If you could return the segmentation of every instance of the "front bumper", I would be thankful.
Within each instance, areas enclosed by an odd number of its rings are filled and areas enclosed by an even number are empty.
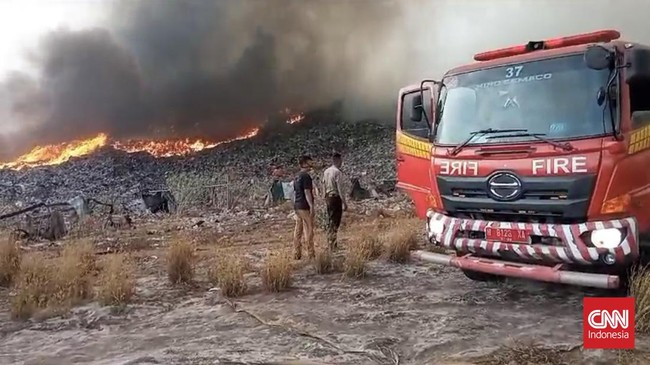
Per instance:
[[[614,262],[609,262],[608,265],[626,265],[638,258],[638,230],[635,218],[629,218],[573,224],[516,223],[465,219],[451,217],[430,210],[427,214],[427,237],[431,243],[463,253],[469,253],[484,257],[508,258],[514,256],[528,262],[536,262],[550,264],[557,263],[587,265],[603,264],[603,259],[607,254],[614,258]],[[526,230],[537,236],[556,238],[560,243],[555,245],[507,243],[460,237],[458,232],[470,232],[483,233],[488,226],[502,228],[517,228]],[[625,234],[618,246],[613,248],[606,248],[589,246],[581,237],[585,232],[608,228],[625,228]],[[444,228],[436,232],[432,232],[433,221],[439,229],[441,223]]]
[[[609,258],[607,266],[622,269],[639,257],[637,221],[633,218],[564,225],[560,224],[516,223],[453,218],[429,210],[427,214],[427,237],[431,243],[453,250],[462,255],[449,255],[420,251],[411,252],[414,257],[425,261],[483,273],[557,283],[611,289],[620,287],[620,276],[603,273],[593,273],[567,270],[567,266],[578,265],[596,267],[603,264],[605,256]],[[553,245],[497,242],[465,237],[468,232],[483,233],[487,227],[527,229],[531,236],[554,237],[558,243]],[[584,232],[607,228],[624,228],[625,234],[617,247],[611,248],[592,247],[581,238]],[[513,257],[520,259],[526,263],[516,262]]]

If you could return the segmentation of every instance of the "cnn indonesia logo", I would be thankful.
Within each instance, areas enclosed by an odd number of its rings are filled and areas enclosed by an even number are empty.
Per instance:
[[[634,297],[619,298],[585,297],[583,303],[583,336],[584,348],[589,349],[634,349],[635,336],[634,319]]]

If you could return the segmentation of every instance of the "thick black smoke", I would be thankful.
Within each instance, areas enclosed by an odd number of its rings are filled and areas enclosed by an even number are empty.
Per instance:
[[[211,138],[225,138],[262,122],[269,114],[286,107],[301,111],[342,99],[348,119],[378,117],[390,122],[393,118],[398,87],[427,78],[440,78],[447,68],[471,62],[473,53],[515,44],[606,28],[620,29],[625,39],[650,43],[644,16],[650,9],[650,4],[635,0],[511,1],[407,0],[125,0],[115,4],[103,29],[76,31],[59,31],[45,35],[32,57],[39,74],[36,78],[16,72],[0,80],[0,161],[27,151],[34,144],[64,141],[104,131],[117,138],[135,137],[200,136]],[[586,12],[588,17],[575,17]]]
[[[41,76],[37,81],[18,75],[4,81],[4,89],[12,89],[10,109],[13,117],[21,120],[23,142],[51,143],[89,136],[101,131],[117,138],[137,137],[200,136],[211,138],[227,138],[262,123],[268,115],[283,109],[304,110],[336,101],[349,99],[348,108],[371,110],[371,106],[353,101],[351,92],[364,76],[364,65],[372,58],[399,16],[401,6],[396,1],[365,0],[353,1],[293,0],[251,1],[245,0],[206,0],[166,1],[145,0],[118,2],[112,10],[109,29],[70,31],[61,30],[45,36],[33,57]],[[366,95],[376,95],[378,90],[365,90]]]

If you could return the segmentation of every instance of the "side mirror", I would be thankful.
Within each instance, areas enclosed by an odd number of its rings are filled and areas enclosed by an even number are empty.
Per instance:
[[[591,69],[597,70],[601,70],[610,68],[614,66],[614,53],[606,48],[600,45],[592,45],[585,50],[584,58],[586,65]]]
[[[413,101],[412,106],[410,112],[410,120],[415,122],[419,122],[422,121],[423,114],[423,103],[421,95],[417,94],[413,97]]]
[[[647,82],[650,81],[650,49],[635,48],[630,51],[628,61],[629,67],[626,74],[626,82],[629,84],[634,83],[638,81],[643,81]]]

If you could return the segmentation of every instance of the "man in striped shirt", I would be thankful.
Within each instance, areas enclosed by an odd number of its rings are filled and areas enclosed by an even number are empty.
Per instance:
[[[343,211],[347,210],[347,205],[341,184],[342,176],[340,169],[342,162],[342,156],[338,153],[332,154],[332,165],[324,171],[323,181],[324,185],[324,192],[326,203],[328,219],[328,229],[327,233],[330,249],[337,248],[337,233],[341,223]]]

